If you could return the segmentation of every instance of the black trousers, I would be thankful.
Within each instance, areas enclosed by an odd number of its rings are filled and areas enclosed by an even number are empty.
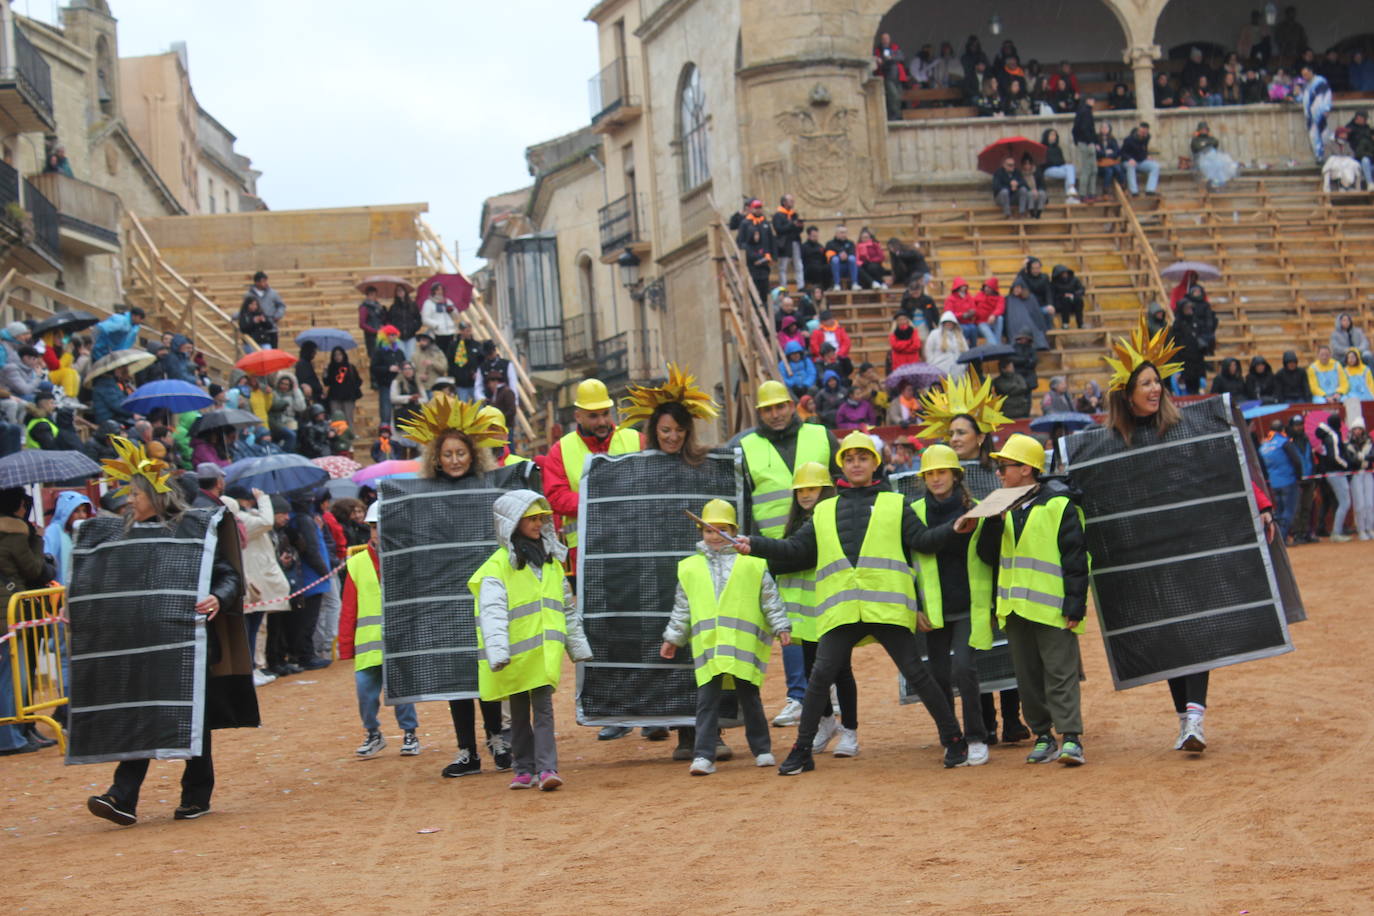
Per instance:
[[[208,808],[215,783],[215,779],[211,748],[212,731],[207,728],[203,732],[202,755],[186,760],[181,782],[181,806],[197,805]],[[141,787],[147,775],[150,761],[146,759],[122,761],[116,768],[113,782],[108,791],[128,813],[136,813]]]
[[[770,289],[770,283],[771,267],[767,265],[750,265],[749,273],[757,291],[761,302],[766,307],[768,303],[768,296]]]
[[[840,708],[841,725],[846,729],[858,729],[857,709],[857,684],[850,664],[846,664],[835,674],[834,685]],[[805,674],[809,681],[814,667],[818,642],[802,641]],[[828,690],[823,715],[828,717],[835,714]]]
[[[478,749],[475,727],[475,706],[480,703],[485,733],[487,737],[502,733],[502,714],[500,701],[475,701],[471,699],[449,701],[449,708],[457,739],[457,745],[460,750],[466,749],[476,754]]]
[[[1186,712],[1187,704],[1191,702],[1206,707],[1207,695],[1210,671],[1203,672],[1180,676],[1168,679],[1168,683],[1176,711],[1180,713]]]
[[[926,633],[926,640],[931,673],[952,709],[954,705],[954,687],[958,688],[961,702],[965,737],[973,741],[984,741],[986,737],[977,669],[974,663],[973,650],[969,644],[971,620],[966,616],[956,620],[946,620],[944,626]]]
[[[937,726],[941,743],[948,748],[963,737],[950,705],[921,658],[914,633],[901,625],[860,623],[838,625],[822,635],[817,644],[815,663],[809,678],[796,740],[799,747],[810,748],[814,741],[821,715],[829,700],[829,689],[840,669],[849,665],[853,648],[859,641],[871,635],[879,642],[922,701]]]
[[[1000,691],[1001,710],[1005,728],[1008,723],[1020,723],[1020,696],[1017,688],[1009,688]],[[984,722],[987,734],[996,734],[997,728],[997,704],[994,693],[989,692],[981,694],[981,703]]]

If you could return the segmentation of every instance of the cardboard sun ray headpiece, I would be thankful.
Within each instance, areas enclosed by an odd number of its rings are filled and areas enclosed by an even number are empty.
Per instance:
[[[1150,363],[1158,371],[1161,381],[1181,371],[1184,364],[1168,361],[1183,349],[1174,343],[1167,327],[1150,336],[1146,316],[1142,314],[1137,325],[1128,338],[1119,338],[1112,346],[1113,355],[1102,358],[1113,371],[1109,383],[1109,391],[1123,390],[1127,385],[1132,374],[1144,363]]]
[[[1006,397],[993,394],[990,377],[979,383],[966,374],[955,381],[947,381],[945,390],[930,389],[921,396],[920,416],[925,425],[918,433],[919,438],[946,440],[949,435],[949,423],[957,416],[966,414],[974,418],[980,432],[990,433],[1012,421],[1000,411]]]
[[[695,385],[695,377],[683,371],[673,364],[668,364],[668,378],[661,387],[633,386],[627,397],[622,400],[621,411],[621,427],[629,427],[648,419],[661,404],[672,402],[680,402],[692,417],[705,420],[715,419],[719,413],[719,406],[702,390]]]
[[[115,492],[116,497],[130,495],[132,482],[134,476],[141,476],[149,482],[157,493],[171,492],[169,464],[159,459],[150,458],[141,444],[136,444],[121,436],[113,435],[108,437],[119,458],[102,460],[106,482],[110,484],[122,484]]]
[[[430,442],[447,429],[455,429],[469,436],[478,448],[498,448],[507,444],[508,434],[503,423],[493,418],[490,412],[484,413],[483,405],[458,400],[447,394],[439,394],[426,404],[419,413],[398,423],[398,428],[409,438],[418,443],[423,444]]]

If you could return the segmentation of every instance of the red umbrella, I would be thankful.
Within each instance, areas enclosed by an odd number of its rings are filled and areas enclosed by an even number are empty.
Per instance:
[[[364,278],[355,287],[356,291],[363,292],[370,286],[376,287],[378,298],[385,299],[394,298],[398,287],[407,292],[414,292],[414,286],[403,277],[392,275],[375,275]]]
[[[991,174],[997,171],[1005,158],[1010,157],[1019,165],[1024,154],[1029,153],[1036,165],[1043,163],[1046,155],[1046,149],[1044,145],[1022,136],[1015,136],[1001,139],[984,148],[978,155],[978,170]]]
[[[458,274],[437,274],[425,280],[420,286],[416,298],[419,303],[423,304],[429,296],[430,288],[436,284],[442,285],[447,298],[460,311],[467,309],[471,302],[473,287],[466,277]]]
[[[265,348],[249,354],[241,358],[235,363],[235,367],[249,374],[263,376],[289,368],[297,363],[297,357],[279,349]]]

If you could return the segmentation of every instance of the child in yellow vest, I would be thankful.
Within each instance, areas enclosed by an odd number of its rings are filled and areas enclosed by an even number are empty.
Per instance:
[[[514,777],[509,788],[555,790],[563,784],[557,766],[552,696],[559,682],[564,651],[576,662],[593,658],[573,603],[562,565],[567,550],[556,538],[551,507],[537,492],[522,489],[503,494],[492,507],[499,549],[469,578],[468,586],[474,596],[478,618],[479,688],[482,701],[509,699]]]
[[[738,527],[734,507],[722,500],[710,500],[703,510],[702,540],[698,553],[679,562],[674,608],[664,632],[660,655],[667,660],[675,657],[678,647],[691,643],[698,689],[695,756],[688,771],[694,776],[714,773],[721,696],[732,679],[750,748],[758,767],[775,766],[768,725],[759,693],[774,632],[783,646],[789,645],[791,625],[764,560],[736,554],[732,540]]]

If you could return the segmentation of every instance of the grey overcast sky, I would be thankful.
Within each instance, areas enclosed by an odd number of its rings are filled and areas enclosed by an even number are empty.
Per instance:
[[[525,147],[580,127],[589,121],[587,84],[598,63],[595,24],[583,21],[591,0],[235,0],[109,0],[119,24],[119,50],[122,57],[162,53],[176,40],[187,42],[192,85],[199,103],[239,138],[235,148],[264,173],[258,189],[272,210],[426,201],[430,207],[428,220],[452,249],[457,242],[464,269],[475,269],[480,207],[483,198],[531,183],[523,157]],[[53,22],[55,0],[12,0],[18,12]]]

